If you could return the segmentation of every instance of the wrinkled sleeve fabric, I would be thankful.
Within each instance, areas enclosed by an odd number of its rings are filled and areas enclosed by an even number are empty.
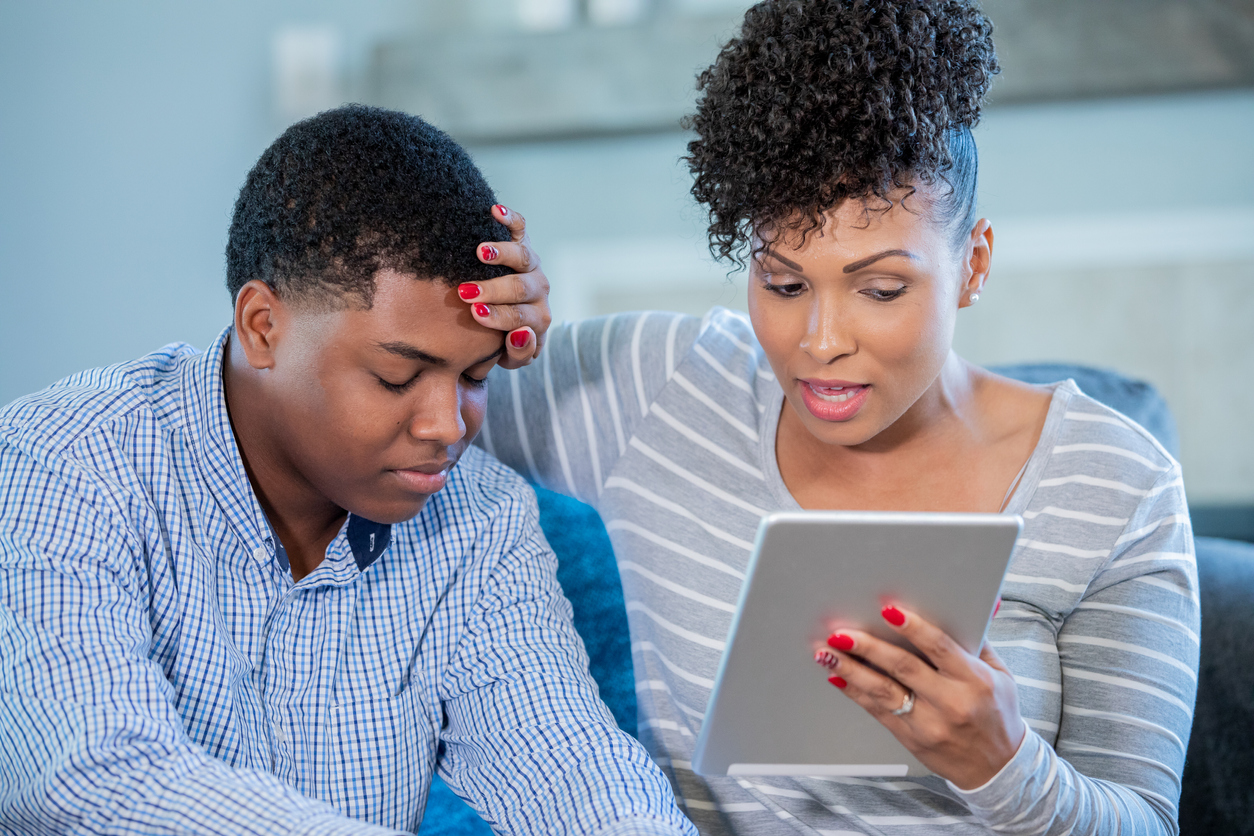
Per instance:
[[[191,742],[185,732],[168,682],[148,654],[151,643],[148,608],[175,604],[150,599],[142,537],[130,530],[126,496],[113,491],[108,479],[75,463],[0,440],[0,833],[153,834],[384,834],[394,832],[345,818],[327,804],[307,798],[265,772],[232,769]]]
[[[481,590],[457,652],[443,675],[445,725],[439,771],[450,787],[467,799],[499,833],[614,834],[649,836],[695,836],[696,830],[677,808],[669,783],[638,742],[618,729],[587,672],[587,656],[571,621],[571,609],[556,580],[556,560],[539,530],[534,494],[524,486],[495,516],[490,540],[505,543],[503,553]]]
[[[1018,834],[1177,834],[1177,809],[1197,683],[1200,619],[1197,576],[1192,534],[1178,464],[1164,472],[1123,529],[1102,569],[1095,574],[1080,602],[1059,629],[1057,640],[1062,678],[1063,709],[1056,745],[1052,746],[1031,729],[1014,758],[984,786],[965,792],[951,785],[979,819],[996,832]]]
[[[476,443],[533,482],[595,506],[608,477],[642,421],[701,331],[701,319],[674,313],[646,312],[621,314],[558,325],[550,330],[540,359],[525,368],[512,371],[496,370],[491,374],[486,421]]]

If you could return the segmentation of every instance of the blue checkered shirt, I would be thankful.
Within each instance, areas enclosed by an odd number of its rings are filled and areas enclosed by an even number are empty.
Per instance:
[[[390,528],[350,517],[314,572],[294,583],[243,468],[225,407],[221,370],[226,332],[204,355],[177,344],[129,363],[77,375],[0,410],[0,833],[377,834],[417,829],[434,768],[501,833],[696,834],[676,807],[667,781],[636,742],[616,728],[587,674],[586,658],[555,576],[555,560],[540,531],[534,494],[514,473],[473,447],[417,518]]]

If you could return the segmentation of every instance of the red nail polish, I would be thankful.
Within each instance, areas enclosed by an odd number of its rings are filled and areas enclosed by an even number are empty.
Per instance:
[[[481,248],[481,258],[485,261],[495,260],[499,255],[498,249],[490,245],[483,245]]]
[[[508,218],[510,213],[508,209],[502,205],[498,204],[493,208],[496,208],[503,219]]]
[[[527,344],[529,336],[528,331],[520,329],[510,333],[509,337],[511,345],[515,348],[521,349]]]
[[[844,652],[848,652],[852,650],[855,643],[852,638],[844,634],[832,634],[827,640],[827,644],[833,648]]]
[[[839,663],[839,659],[829,651],[825,650],[818,650],[814,656],[814,661],[818,664],[828,668],[833,668]]]
[[[461,299],[469,301],[479,296],[481,292],[480,286],[474,284],[462,284],[458,286],[457,291]]]
[[[904,623],[907,616],[895,607],[890,605],[882,609],[881,614],[884,619],[894,626],[901,627]]]
[[[490,310],[488,306],[482,303],[476,303],[473,307],[474,313],[478,316],[484,318],[488,317],[490,314]]]
[[[840,689],[844,689],[847,685],[846,680],[839,676],[833,676],[828,678],[829,683]]]
[[[1002,600],[999,598],[996,603],[993,615],[995,617],[1001,606]]]

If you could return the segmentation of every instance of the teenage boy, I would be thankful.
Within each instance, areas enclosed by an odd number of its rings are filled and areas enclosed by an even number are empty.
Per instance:
[[[118,366],[84,372],[7,406],[0,418],[0,833],[379,834],[417,829],[434,768],[501,833],[693,834],[662,774],[599,702],[538,522],[534,496],[519,477],[470,444],[483,421],[487,372],[503,358],[500,312],[462,302],[456,286],[524,269],[512,282],[522,300],[542,285],[518,218],[503,210],[463,149],[422,120],[395,112],[350,105],[292,126],[264,153],[240,191],[228,239],[227,281],[234,303],[234,322],[203,355],[180,343]],[[535,332],[548,322],[542,305],[510,309],[524,327],[510,334],[514,364],[535,353]],[[507,233],[513,241],[477,250],[476,244]]]

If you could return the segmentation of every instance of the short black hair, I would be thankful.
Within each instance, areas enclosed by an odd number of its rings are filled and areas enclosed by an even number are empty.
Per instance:
[[[982,102],[993,76],[999,69],[991,37],[992,25],[975,4],[966,0],[766,0],[747,10],[741,30],[697,81],[702,95],[688,125],[697,132],[685,158],[695,178],[692,194],[708,208],[710,250],[717,257],[741,262],[755,232],[772,229],[772,241],[791,229],[806,235],[824,225],[823,213],[847,199],[877,198],[887,209],[889,193],[943,180],[949,187],[938,202],[938,217],[963,238],[974,222],[977,160],[970,129],[978,123]]]
[[[466,151],[444,133],[415,115],[360,105],[346,105],[294,124],[267,148],[248,175],[235,204],[226,251],[226,280],[233,302],[243,284],[256,279],[264,280],[280,297],[298,297],[336,306],[352,303],[369,309],[373,299],[375,272],[387,268],[453,284],[491,278],[510,271],[478,262],[475,249],[480,241],[509,240],[509,231],[489,214],[496,197]]]

